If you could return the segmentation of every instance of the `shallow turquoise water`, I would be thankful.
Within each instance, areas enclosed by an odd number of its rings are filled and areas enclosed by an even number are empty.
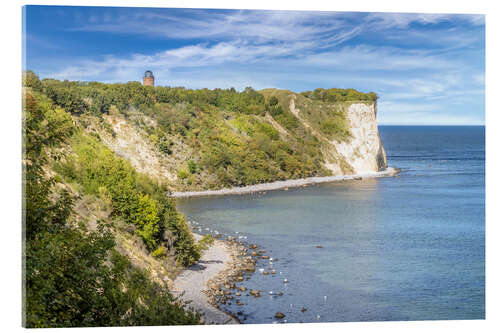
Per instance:
[[[484,127],[411,127],[381,126],[380,131],[387,152],[389,165],[402,168],[401,174],[396,177],[316,185],[302,188],[248,195],[179,199],[178,208],[192,221],[198,222],[204,227],[230,235],[247,237],[247,241],[261,245],[271,257],[279,258],[279,262],[260,261],[259,267],[275,267],[276,275],[262,275],[258,271],[245,283],[246,287],[266,290],[263,297],[242,296],[243,307],[227,306],[228,310],[244,312],[239,317],[246,323],[268,323],[276,320],[272,317],[276,311],[284,312],[286,322],[414,320],[449,319],[479,319],[485,316],[484,293],[485,266],[484,257]],[[285,293],[280,297],[268,296],[269,291]]]

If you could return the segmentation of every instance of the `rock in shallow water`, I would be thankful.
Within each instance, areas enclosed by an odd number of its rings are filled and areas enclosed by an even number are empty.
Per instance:
[[[255,297],[259,297],[261,296],[260,292],[261,292],[260,290],[256,290],[252,289],[251,291],[250,289],[250,294]]]
[[[274,316],[276,319],[281,319],[285,318],[285,314],[284,314],[280,312],[276,312]]]

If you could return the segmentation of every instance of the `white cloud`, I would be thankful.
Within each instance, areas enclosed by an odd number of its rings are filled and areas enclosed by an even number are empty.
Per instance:
[[[408,28],[410,24],[417,23],[427,25],[441,23],[441,22],[461,20],[476,25],[484,25],[484,15],[466,14],[434,14],[412,13],[371,13],[365,18],[369,23],[370,27],[383,29],[394,28]]]
[[[319,35],[328,35],[328,39],[337,33],[344,35],[347,31],[352,32],[353,28],[336,19],[337,13],[321,12],[269,11],[236,11],[223,14],[211,11],[189,11],[189,15],[178,17],[176,12],[140,12],[121,16],[110,22],[102,19],[96,22],[95,16],[90,21],[71,30],[78,31],[87,31],[132,34],[143,34],[149,36],[161,36],[180,39],[207,38],[231,38],[253,40],[261,43],[267,41],[289,41],[308,40]]]
[[[192,45],[174,49],[167,50],[150,55],[144,54],[135,54],[129,57],[125,57],[107,56],[100,60],[84,61],[77,65],[71,66],[61,71],[49,74],[54,78],[75,80],[92,78],[100,74],[106,73],[109,76],[116,72],[123,71],[137,70],[145,68],[158,69],[165,69],[183,67],[198,67],[209,66],[226,63],[251,63],[261,59],[274,59],[285,56],[290,56],[311,48],[315,46],[314,42],[310,42],[302,41],[290,43],[286,42],[260,45],[253,45],[241,40],[218,43],[212,46],[205,44]]]
[[[468,30],[457,25],[431,31],[414,29],[413,22],[428,26],[442,22],[465,21],[473,25],[484,25],[483,16],[426,14],[350,13],[265,11],[237,11],[226,13],[208,11],[189,11],[189,16],[175,17],[167,12],[140,11],[136,13],[117,16],[102,15],[89,18],[86,24],[78,26],[75,30],[86,31],[98,31],[180,39],[201,39],[206,41],[181,47],[167,49],[152,54],[138,53],[126,56],[110,55],[79,62],[73,61],[70,66],[43,76],[74,80],[98,80],[108,82],[122,82],[140,78],[145,69],[153,70],[159,84],[195,88],[233,87],[240,89],[250,85],[257,89],[268,87],[281,87],[294,90],[313,87],[342,87],[377,92],[381,98],[379,109],[381,123],[443,123],[466,124],[481,121],[482,109],[478,109],[475,116],[454,113],[449,110],[464,110],[463,104],[481,108],[481,95],[484,100],[484,61],[480,60],[483,51],[481,28]],[[359,36],[364,40],[353,45],[345,43]],[[374,35],[380,39],[370,40]]]

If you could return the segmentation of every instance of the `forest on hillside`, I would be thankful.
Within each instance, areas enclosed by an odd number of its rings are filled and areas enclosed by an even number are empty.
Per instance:
[[[24,244],[24,324],[28,327],[57,327],[196,324],[200,322],[199,315],[188,310],[185,304],[173,297],[165,287],[152,280],[148,271],[132,265],[117,241],[117,237],[126,237],[160,261],[174,260],[173,266],[185,267],[198,260],[204,243],[195,243],[184,217],[176,211],[174,202],[166,196],[167,189],[135,171],[128,162],[116,156],[95,138],[85,133],[78,124],[73,122],[70,114],[39,91],[26,87],[23,108],[23,128],[24,132],[23,167],[24,216],[23,220]],[[84,200],[88,203],[98,203],[102,210],[108,212],[104,218],[90,221],[76,211],[75,206]]]
[[[337,163],[348,172],[348,167],[341,157],[324,156],[325,143],[316,136],[289,111],[290,96],[295,96],[296,103],[326,140],[348,141],[350,137],[349,126],[346,121],[345,111],[352,102],[373,103],[379,97],[374,93],[362,93],[352,89],[322,89],[296,94],[290,91],[270,89],[258,92],[249,87],[240,92],[232,89],[188,89],[181,87],[144,86],[137,82],[109,84],[94,82],[61,81],[52,79],[40,80],[32,71],[25,74],[25,86],[48,97],[53,103],[75,117],[84,116],[97,117],[105,129],[110,127],[102,119],[102,115],[121,116],[145,133],[151,144],[169,160],[175,157],[176,163],[170,167],[177,180],[169,185],[174,190],[201,190],[248,185],[280,180],[330,175],[330,171],[324,167],[325,162]],[[267,114],[284,129],[281,134],[266,118]]]

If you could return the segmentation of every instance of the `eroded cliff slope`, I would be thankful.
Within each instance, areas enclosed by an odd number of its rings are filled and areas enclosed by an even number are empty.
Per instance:
[[[310,133],[316,137],[321,145],[324,158],[324,167],[331,171],[332,175],[364,174],[380,171],[387,167],[386,153],[378,131],[377,116],[377,102],[358,101],[330,103],[311,100],[291,92],[270,89],[264,92],[272,96],[280,96],[280,102],[288,106],[289,110]],[[336,131],[329,131],[328,125],[331,118],[335,119]],[[343,124],[344,128],[340,128],[339,124]]]
[[[288,90],[268,89],[258,91],[248,88],[240,92],[233,89],[196,90],[165,87],[146,87],[134,82],[123,84],[106,84],[48,80],[42,82],[42,90],[57,104],[73,115],[76,122],[80,122],[85,130],[96,135],[116,154],[130,161],[134,168],[164,183],[172,191],[196,191],[235,187],[299,178],[360,174],[376,172],[386,167],[385,152],[378,133],[376,117],[376,94],[362,93],[352,89],[317,89],[312,92],[296,93]]]

